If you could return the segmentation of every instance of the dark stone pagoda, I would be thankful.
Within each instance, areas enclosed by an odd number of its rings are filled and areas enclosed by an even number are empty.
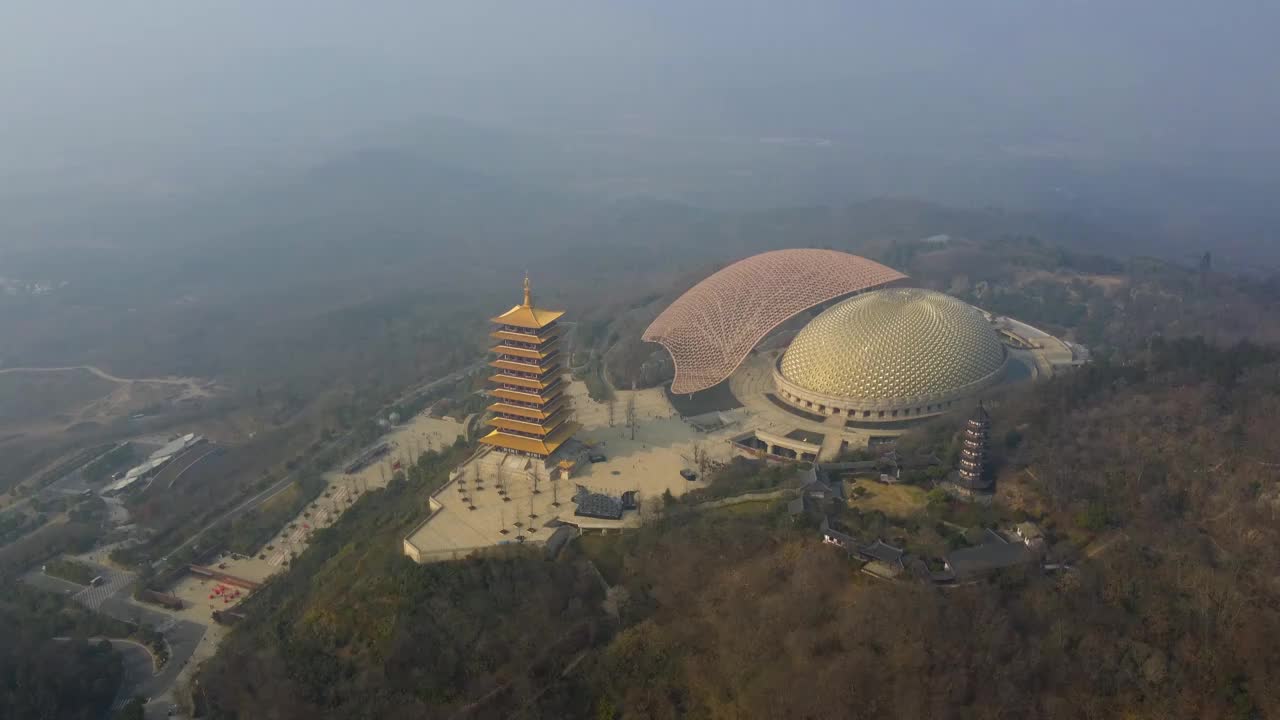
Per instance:
[[[963,431],[961,452],[957,470],[956,483],[959,488],[973,492],[989,492],[993,484],[988,465],[990,416],[980,401],[973,414],[966,423]]]

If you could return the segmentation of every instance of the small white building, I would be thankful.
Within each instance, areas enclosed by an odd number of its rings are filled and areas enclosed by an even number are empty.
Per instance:
[[[1046,542],[1044,534],[1041,528],[1036,524],[1028,521],[1020,523],[1015,526],[1015,534],[1022,543],[1029,548],[1036,551],[1041,551],[1045,548]]]

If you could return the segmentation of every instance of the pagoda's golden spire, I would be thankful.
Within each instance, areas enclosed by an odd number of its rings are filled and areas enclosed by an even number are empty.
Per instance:
[[[524,289],[523,303],[515,305],[505,313],[492,319],[496,324],[528,329],[541,329],[551,324],[558,318],[563,315],[563,311],[540,309],[534,306],[530,281],[526,270],[523,291]]]

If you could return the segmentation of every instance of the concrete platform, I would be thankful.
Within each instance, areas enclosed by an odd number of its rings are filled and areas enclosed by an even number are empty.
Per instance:
[[[637,527],[667,489],[677,496],[704,484],[684,480],[679,471],[695,468],[694,447],[714,461],[728,461],[733,451],[728,442],[736,428],[728,428],[711,433],[701,433],[679,418],[660,388],[618,392],[613,411],[614,425],[609,425],[609,405],[592,401],[581,382],[571,382],[567,391],[574,403],[575,417],[585,427],[575,438],[608,459],[599,463],[583,463],[569,480],[553,481],[539,463],[494,451],[484,452],[459,468],[458,476],[436,494],[430,516],[406,538],[406,553],[422,562],[463,557],[476,549],[518,541],[544,543],[559,522],[603,529]],[[615,496],[637,490],[642,510],[625,514],[620,521],[576,517],[571,499],[578,486]],[[627,404],[634,397],[636,428],[634,440],[625,422]]]
[[[215,596],[212,600],[208,597],[218,585],[228,586],[224,583],[192,575],[187,575],[169,590],[185,604],[182,610],[167,612],[175,617],[203,624],[212,624],[212,611],[232,609],[249,597],[250,591],[233,587],[231,595],[238,589],[241,595],[225,603],[223,597]],[[232,572],[229,567],[226,572]]]
[[[434,418],[421,413],[392,428],[378,439],[377,443],[387,443],[390,447],[390,452],[382,458],[352,475],[347,475],[340,470],[325,474],[327,479],[349,481],[362,488],[383,487],[394,472],[393,468],[396,462],[406,465],[421,453],[433,449],[438,450],[452,445],[458,436],[464,434],[465,427],[461,421]]]

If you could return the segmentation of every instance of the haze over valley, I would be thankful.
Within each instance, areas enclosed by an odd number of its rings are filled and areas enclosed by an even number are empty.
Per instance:
[[[558,718],[797,717],[1260,718],[1280,716],[1275,511],[1280,504],[1280,450],[1270,429],[1280,402],[1280,57],[1274,45],[1280,9],[1254,2],[1071,3],[613,2],[344,4],[328,0],[169,5],[133,0],[73,8],[13,0],[0,8],[0,579],[0,716],[19,718]]]

